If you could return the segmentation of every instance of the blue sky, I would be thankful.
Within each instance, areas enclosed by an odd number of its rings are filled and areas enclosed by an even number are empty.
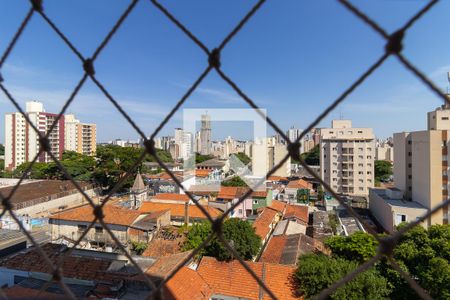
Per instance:
[[[222,68],[257,104],[266,109],[269,116],[284,129],[294,126],[304,129],[332,101],[383,54],[384,41],[337,2],[325,0],[313,1],[267,1],[222,53]],[[98,59],[95,66],[98,78],[145,132],[151,133],[208,64],[205,54],[148,1],[141,0]],[[441,101],[391,56],[385,64],[320,125],[328,127],[331,119],[341,116],[353,120],[354,126],[373,127],[377,137],[389,137],[393,132],[426,129],[426,112],[440,105]],[[82,69],[79,61],[39,16],[35,15],[1,71],[10,92],[23,104],[30,99],[43,101],[47,111],[57,113],[82,75]],[[128,4],[128,1],[69,1],[45,0],[45,11],[85,56],[90,56]],[[448,13],[450,9],[450,1],[441,1],[409,31],[404,42],[404,54],[442,89],[447,87],[446,71],[450,71],[450,47]],[[256,1],[165,1],[160,1],[210,48],[216,47],[253,5]],[[69,108],[81,121],[98,123],[98,141],[106,141],[117,138],[134,139],[138,136],[109,102],[92,83],[88,82]],[[215,72],[212,72],[185,104],[184,108],[244,108],[248,107]],[[378,1],[354,1],[355,5],[377,21],[389,32],[398,28],[424,5],[423,1]],[[2,1],[0,5],[0,54],[3,52],[28,9],[28,1]],[[239,130],[239,126],[228,125],[213,129],[214,138],[222,138],[228,134],[243,139],[249,130]],[[172,134],[174,128],[182,125],[180,111],[165,127],[161,134]],[[0,98],[0,115],[15,110],[2,94]],[[0,126],[0,142],[4,138],[3,119]]]

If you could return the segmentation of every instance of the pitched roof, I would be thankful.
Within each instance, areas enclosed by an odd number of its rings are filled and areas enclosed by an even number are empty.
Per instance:
[[[144,202],[141,206],[139,210],[140,213],[146,213],[154,211],[166,210],[169,209],[172,217],[184,217],[185,208],[185,204],[164,203]],[[203,213],[196,205],[192,204],[193,205],[189,205],[188,212],[190,218],[206,219],[207,218]],[[221,211],[213,207],[209,206],[202,206],[211,216],[212,218],[216,218],[221,215]]]
[[[320,251],[327,253],[323,243],[304,234],[296,234],[292,235],[286,235],[272,236],[259,261],[286,265],[296,265],[299,256],[309,253]]]
[[[287,188],[293,188],[300,189],[298,188],[307,189],[312,189],[312,184],[302,179],[298,179],[298,180],[288,182]]]
[[[170,255],[161,257],[152,265],[145,271],[145,273],[162,278],[165,278],[173,272],[177,266],[183,262],[191,253],[193,251],[187,251]]]
[[[198,267],[197,272],[213,290],[213,294],[251,299],[260,299],[260,292],[263,296],[262,299],[270,299],[269,295],[262,289],[256,281],[236,259],[230,262],[220,262],[211,257],[203,257]],[[294,296],[295,290],[291,281],[291,277],[296,268],[287,266],[256,262],[246,262],[255,273],[267,286],[275,295],[279,299],[299,299]]]
[[[196,163],[197,167],[218,167],[222,168],[225,164],[225,162],[216,158],[212,158],[212,159],[207,160],[197,164]]]
[[[245,187],[222,186],[221,186],[221,189],[218,194],[217,198],[228,199],[232,200],[233,199],[242,197],[246,192],[248,192],[249,188]],[[263,198],[267,197],[268,193],[266,189],[265,191],[253,191],[250,195],[250,197],[258,197]]]
[[[309,218],[309,210],[308,206],[300,205],[294,205],[288,204],[286,208],[286,210],[284,216],[285,219],[290,218],[296,218],[305,223],[308,224]]]
[[[271,229],[270,226],[272,223],[275,217],[278,212],[277,211],[270,208],[264,208],[262,212],[256,219],[253,224],[253,226],[255,229],[256,234],[262,238],[264,240]]]
[[[144,183],[141,175],[140,172],[138,172],[135,179],[134,183],[131,189],[132,192],[138,192],[142,191],[146,189],[146,187]]]
[[[159,193],[161,194],[156,194],[156,195],[152,197],[150,201],[154,199],[157,200],[167,200],[180,201],[187,202],[191,199],[185,194],[169,193]]]
[[[165,284],[163,294],[165,299],[187,299],[198,300],[209,299],[213,292],[211,288],[199,273],[189,268],[184,266]]]
[[[107,224],[113,224],[117,225],[130,226],[140,215],[139,211],[124,208],[112,205],[105,205],[103,208],[104,222]],[[88,222],[92,222],[95,218],[92,206],[88,204],[78,207],[69,209],[59,213],[49,216],[50,219],[62,220],[75,221]]]
[[[270,207],[279,212],[284,213],[286,207],[286,203],[278,200],[272,200]]]
[[[211,172],[211,170],[205,169],[196,169],[195,172],[195,176],[198,177],[208,177]]]
[[[267,180],[272,181],[284,181],[288,180],[287,177],[277,176],[276,175],[272,175],[268,177]]]
[[[61,268],[63,276],[69,278],[75,278],[87,280],[101,279],[113,261],[108,259],[100,259],[92,257],[78,256],[73,255],[65,257]],[[9,269],[13,269],[31,272],[40,272],[50,274],[52,274],[53,270],[46,262],[36,248],[29,248],[28,249],[12,256],[0,262],[0,266],[5,267]],[[60,256],[65,254],[66,247],[62,245],[49,243],[41,246],[42,249],[46,254],[54,266],[59,262]]]

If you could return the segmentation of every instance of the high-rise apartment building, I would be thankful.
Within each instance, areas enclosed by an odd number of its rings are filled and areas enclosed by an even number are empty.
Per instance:
[[[434,111],[428,113],[428,130],[412,132],[404,132],[394,134],[394,178],[395,186],[403,192],[403,196],[405,200],[410,200],[418,203],[429,210],[438,205],[443,201],[447,200],[449,196],[449,185],[448,181],[449,167],[448,162],[450,158],[448,147],[450,140],[450,107],[444,105]],[[427,221],[427,225],[448,223],[449,213],[448,205],[440,211],[431,216]]]
[[[12,170],[23,163],[33,160],[39,151],[39,135],[26,120],[24,116],[19,112],[5,114],[5,169]],[[96,141],[95,124],[80,124],[73,115],[68,115],[68,119],[63,115],[55,125],[50,133],[48,137],[51,153],[56,157],[61,159],[64,150],[72,150],[80,153],[91,154],[95,153]],[[31,122],[38,130],[41,135],[45,135],[49,132],[54,121],[58,118],[58,114],[45,112],[42,102],[30,101],[26,103],[25,112]],[[39,162],[47,162],[51,161],[51,156],[47,153],[41,153],[37,160]],[[80,135],[76,135],[79,130]],[[83,143],[79,144],[80,139]]]
[[[70,115],[65,115],[65,150],[74,151],[86,155],[94,155],[96,152],[96,124],[90,124],[82,123],[78,120],[77,120],[73,114],[68,114]]]
[[[320,166],[322,179],[332,187],[336,192],[348,195],[359,195],[364,196],[369,194],[369,188],[374,187],[374,166],[375,146],[373,130],[370,128],[352,128],[352,124],[350,120],[332,120],[332,128],[324,128],[320,130]]]
[[[211,137],[211,120],[209,115],[205,114],[201,115],[201,119],[200,140],[201,145],[200,150],[200,154],[204,155],[208,155],[211,154],[211,142],[212,144]]]
[[[259,142],[252,145],[251,149],[252,169],[253,175],[258,176],[265,176],[267,173],[269,171],[281,162],[283,158],[288,154],[287,150],[286,145],[278,144],[272,144],[267,141]],[[291,162],[290,157],[271,175],[278,176],[287,177],[291,176]]]

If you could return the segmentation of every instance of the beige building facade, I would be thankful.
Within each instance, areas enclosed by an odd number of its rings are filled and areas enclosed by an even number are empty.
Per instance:
[[[273,168],[279,164],[288,153],[287,150],[286,145],[278,144],[270,144],[262,142],[262,143],[253,144],[251,148],[252,149],[252,153],[251,157],[252,161],[252,167],[253,175],[258,176],[264,176]],[[290,157],[271,175],[278,176],[287,177],[291,176],[291,161]]]
[[[321,178],[333,188],[338,193],[349,195],[356,195],[367,196],[370,188],[374,186],[374,168],[375,146],[373,130],[370,128],[353,128],[350,120],[333,120],[331,128],[325,128],[320,130],[320,166]]]
[[[394,180],[396,187],[403,191],[403,200],[415,201],[419,203],[427,209],[430,210],[449,198],[449,191],[448,174],[449,170],[448,163],[449,158],[448,147],[450,140],[450,109],[443,106],[428,114],[428,130],[405,133],[406,132],[394,134],[394,152],[396,158],[394,162]],[[449,212],[448,205],[434,214],[427,221],[427,226],[435,224],[448,224]]]

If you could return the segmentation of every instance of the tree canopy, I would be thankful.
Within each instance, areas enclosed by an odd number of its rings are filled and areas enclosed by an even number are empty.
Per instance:
[[[378,181],[387,181],[392,174],[393,174],[392,169],[392,163],[388,161],[378,160],[375,161],[375,166],[374,170],[375,174],[375,179]]]
[[[221,182],[221,185],[224,186],[244,187],[248,187],[248,186],[239,176],[234,176],[231,178]]]
[[[242,152],[239,152],[231,155],[234,155],[245,165],[249,164],[251,161],[250,156],[249,158],[246,154]]]
[[[433,225],[427,230],[420,226],[416,226],[407,231],[401,238],[393,252],[393,256],[403,270],[410,274],[434,299],[450,299],[450,225]],[[332,258],[317,258],[310,264],[322,266],[327,259],[330,266],[338,260],[342,260],[337,265],[343,265],[345,260],[353,269],[353,264],[360,264],[374,256],[378,246],[377,241],[367,233],[358,232],[348,237],[336,236],[327,239],[325,243],[332,252]],[[416,294],[405,280],[389,264],[385,258],[375,265],[372,276],[380,276],[386,279],[390,299],[408,299],[417,298]],[[319,290],[308,286],[309,282],[316,281],[316,285],[327,287],[334,273],[318,273],[317,278],[304,270],[296,273],[299,284],[305,284],[302,291],[307,295],[312,295]],[[301,258],[299,263],[305,266],[305,262]],[[349,267],[339,266],[344,269]],[[406,225],[401,224],[399,228]],[[350,298],[353,296],[345,294]],[[370,298],[366,296],[362,298]]]
[[[133,166],[143,153],[144,149],[129,147],[122,147],[115,145],[108,145],[104,146],[98,146],[95,157],[85,155],[72,151],[65,151],[60,161],[62,165],[67,171],[70,176],[76,180],[85,181],[92,181],[98,184],[107,190],[111,189]],[[44,163],[36,162],[28,173],[28,177],[34,179],[59,179],[63,180],[68,179],[61,171],[54,162]],[[13,173],[15,177],[20,177],[29,166],[31,162],[26,162],[15,169]],[[172,158],[168,152],[158,149],[157,152],[158,157],[164,162],[171,162]],[[120,189],[128,189],[132,184],[135,176],[129,176]],[[155,161],[154,157],[146,155],[143,162]],[[145,167],[141,162],[138,166],[142,173],[146,171]]]
[[[226,219],[223,225],[223,236],[242,258],[246,260],[249,260],[256,256],[261,246],[261,239],[255,232],[250,223],[236,218]],[[204,223],[194,224],[189,230],[186,241],[183,247],[186,250],[194,249],[200,245],[212,232],[211,224],[208,222],[202,222]],[[232,255],[220,240],[215,236],[209,244],[202,250],[200,254],[203,255],[215,257],[219,260],[224,261],[229,261],[233,259]]]
[[[195,156],[195,162],[196,164],[201,163],[203,162],[214,158],[214,156],[210,155],[203,155],[199,153],[196,153]]]
[[[311,298],[320,293],[323,289],[327,288],[359,266],[357,262],[346,260],[342,258],[336,258],[327,256],[323,254],[308,254],[300,257],[298,267],[295,273],[294,278],[298,285],[299,292],[307,298]],[[329,297],[332,299],[384,299],[389,295],[390,291],[388,287],[387,280],[379,274],[376,270],[372,268],[365,272],[360,274],[354,279],[338,289]]]
[[[2,144],[0,144],[0,156],[4,155],[4,145]]]
[[[306,152],[301,154],[301,158],[309,165],[320,165],[320,147],[319,145],[315,145],[309,152]]]

